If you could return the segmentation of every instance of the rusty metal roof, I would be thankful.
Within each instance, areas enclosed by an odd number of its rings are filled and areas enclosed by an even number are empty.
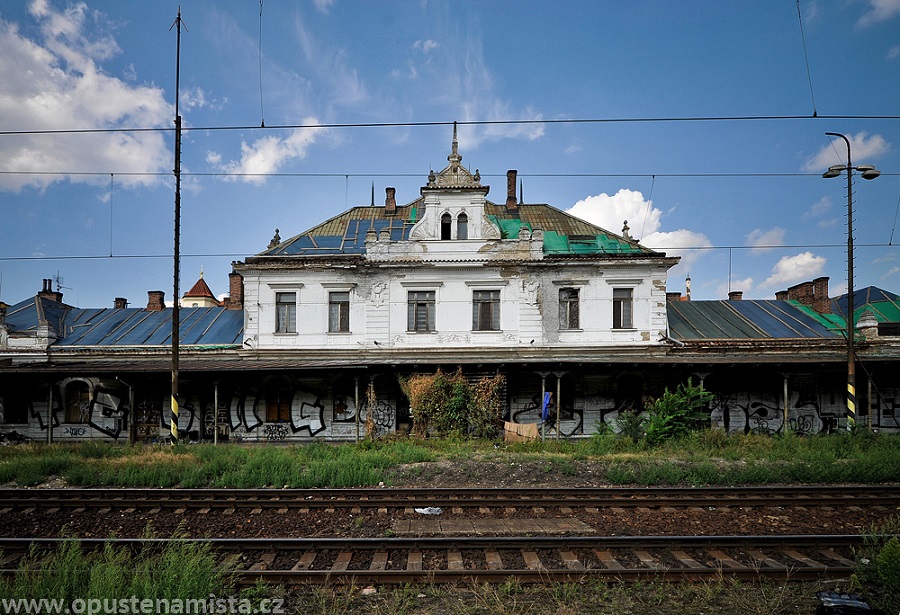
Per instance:
[[[508,212],[506,206],[485,201],[484,212],[488,219],[499,227],[502,239],[514,239],[523,225],[529,230],[540,229],[544,232],[544,254],[568,254],[573,255],[596,254],[658,254],[629,239],[612,233],[546,204],[519,204],[516,211]],[[372,228],[377,234],[387,229],[393,242],[409,240],[409,232],[416,223],[424,202],[421,198],[404,206],[397,206],[395,214],[389,216],[383,206],[355,207],[336,216],[257,255],[261,257],[284,256],[361,255],[365,253],[366,234]]]
[[[796,301],[764,300],[723,301],[672,301],[667,304],[670,337],[679,341],[716,340],[813,339],[841,339],[841,319],[828,318],[805,309]]]

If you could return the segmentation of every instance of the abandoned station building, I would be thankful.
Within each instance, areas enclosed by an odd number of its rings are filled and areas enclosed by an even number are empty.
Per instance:
[[[218,303],[203,278],[180,300],[179,432],[186,438],[267,441],[355,440],[367,418],[383,433],[409,429],[409,406],[398,385],[398,376],[461,369],[468,379],[503,373],[505,420],[515,423],[539,423],[544,392],[553,392],[559,411],[545,428],[550,438],[587,436],[625,412],[640,411],[644,400],[692,379],[714,393],[712,424],[730,431],[814,433],[834,429],[845,412],[847,298],[829,299],[827,277],[798,285],[770,300],[742,300],[739,292],[722,301],[697,301],[667,290],[667,272],[679,259],[643,247],[624,230],[616,235],[546,204],[529,204],[516,197],[516,171],[508,171],[506,193],[494,203],[479,173],[462,166],[455,130],[446,168],[428,174],[417,198],[399,205],[395,188],[386,188],[385,204],[355,207],[284,241],[277,232],[265,251],[233,264],[227,299]],[[130,307],[119,297],[112,308],[73,308],[47,279],[38,295],[0,309],[0,433],[16,432],[36,440],[161,440],[169,437],[172,310],[161,291],[150,291],[146,307]],[[884,430],[899,428],[900,296],[869,287],[856,293],[859,421]]]

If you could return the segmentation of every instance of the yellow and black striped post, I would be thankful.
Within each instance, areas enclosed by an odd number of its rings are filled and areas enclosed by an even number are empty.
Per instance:
[[[176,444],[179,436],[178,430],[179,408],[176,395],[172,395],[171,400],[170,426],[171,444]]]

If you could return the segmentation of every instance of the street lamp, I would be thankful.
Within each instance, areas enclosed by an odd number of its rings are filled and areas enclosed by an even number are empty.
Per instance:
[[[853,230],[852,226],[853,208],[852,198],[853,170],[858,171],[865,180],[873,180],[881,174],[873,165],[863,165],[853,166],[851,160],[851,147],[849,139],[844,134],[829,132],[825,132],[827,136],[839,137],[843,139],[847,147],[847,165],[831,165],[823,175],[824,178],[832,178],[840,176],[845,170],[847,174],[847,226],[848,230],[847,249],[847,256],[848,260],[847,271],[848,296],[846,325],[847,347],[847,399],[846,408],[847,428],[850,429],[855,421],[856,415],[855,372],[854,335],[855,328],[854,317],[853,246]]]

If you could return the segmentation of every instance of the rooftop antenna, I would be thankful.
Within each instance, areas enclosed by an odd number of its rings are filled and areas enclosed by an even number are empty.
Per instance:
[[[60,274],[58,270],[53,279],[56,284],[56,291],[59,292],[63,289],[72,290],[72,288],[61,285],[64,281],[63,277]]]

